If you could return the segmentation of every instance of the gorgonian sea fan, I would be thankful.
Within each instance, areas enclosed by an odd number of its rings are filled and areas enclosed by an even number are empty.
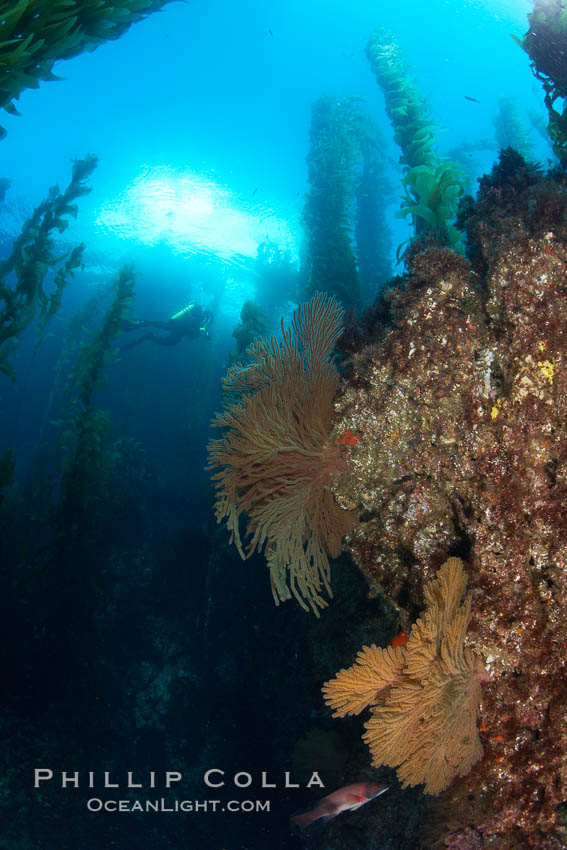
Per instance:
[[[426,794],[440,794],[456,776],[465,776],[484,753],[477,728],[480,706],[481,684],[490,678],[479,654],[465,645],[471,615],[472,595],[465,593],[467,578],[460,559],[451,557],[439,570],[436,578],[424,586],[426,610],[412,627],[408,642],[395,648],[389,647],[363,646],[351,668],[341,670],[323,686],[324,699],[338,717],[358,714],[370,706],[372,715],[365,725],[366,731],[363,736],[370,749],[374,766],[388,765],[397,768],[398,776],[404,787],[424,783]]]
[[[256,552],[264,552],[270,571],[272,591],[276,605],[294,596],[302,607],[319,615],[319,609],[326,606],[323,590],[331,597],[329,556],[336,557],[340,553],[342,537],[352,528],[356,514],[338,507],[330,490],[331,474],[345,471],[346,466],[339,447],[329,441],[333,398],[338,386],[338,373],[332,362],[333,348],[342,331],[342,310],[334,298],[318,292],[312,300],[295,311],[290,328],[286,330],[282,322],[282,342],[276,338],[256,340],[247,351],[250,363],[233,366],[222,381],[227,400],[224,411],[215,418],[212,425],[226,429],[223,437],[209,442],[209,469],[218,469],[212,477],[217,491],[215,511],[218,523],[226,518],[231,537],[243,559]],[[238,524],[242,515],[248,518],[246,532],[251,539],[244,548]]]

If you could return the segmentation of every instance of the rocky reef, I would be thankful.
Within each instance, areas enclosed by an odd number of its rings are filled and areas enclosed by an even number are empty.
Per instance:
[[[567,797],[567,685],[565,679],[567,636],[567,375],[567,184],[563,173],[542,174],[512,150],[506,150],[490,176],[481,179],[478,199],[464,198],[457,225],[466,232],[467,257],[429,243],[412,247],[407,272],[357,327],[344,335],[344,349],[351,362],[336,402],[335,437],[353,435],[344,445],[350,472],[337,477],[332,489],[341,507],[358,510],[360,521],[346,541],[373,594],[382,592],[396,602],[403,626],[408,626],[423,602],[423,585],[449,556],[460,556],[467,563],[473,610],[467,643],[482,655],[491,679],[483,687],[480,730],[485,755],[467,776],[454,782],[440,801],[429,846],[553,848],[566,845],[560,806]]]

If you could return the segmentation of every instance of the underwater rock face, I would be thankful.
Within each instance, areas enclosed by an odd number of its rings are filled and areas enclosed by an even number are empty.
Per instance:
[[[350,471],[332,485],[337,500],[344,508],[358,508],[360,520],[347,542],[373,593],[382,591],[397,602],[404,626],[421,603],[423,584],[449,555],[466,559],[472,593],[470,644],[482,654],[492,678],[483,688],[481,730],[485,755],[468,776],[455,782],[441,801],[443,829],[456,838],[465,827],[474,827],[486,846],[557,847],[564,836],[556,807],[567,798],[567,686],[564,679],[567,642],[567,378],[565,373],[567,344],[567,193],[559,178],[542,176],[506,151],[490,177],[482,179],[478,202],[469,201],[460,221],[467,231],[471,262],[445,249],[425,248],[410,258],[408,281],[388,294],[392,322],[352,356],[352,370],[336,403],[335,435],[356,434],[346,449]]]

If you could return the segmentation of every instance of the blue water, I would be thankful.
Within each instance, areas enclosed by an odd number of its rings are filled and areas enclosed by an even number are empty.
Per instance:
[[[304,622],[296,610],[273,610],[263,562],[242,565],[233,551],[226,558],[227,579],[221,595],[211,531],[211,498],[205,466],[209,422],[220,401],[220,380],[235,342],[231,334],[246,298],[265,305],[268,330],[277,331],[280,315],[291,315],[295,293],[259,273],[256,253],[264,243],[279,251],[294,274],[299,271],[304,244],[302,212],[308,186],[306,161],[312,103],[322,95],[356,97],[381,130],[392,191],[386,208],[392,243],[391,268],[396,273],[395,248],[410,236],[408,224],[395,216],[401,195],[399,158],[381,94],[364,55],[364,45],[376,25],[393,30],[439,127],[439,153],[447,156],[462,142],[484,141],[470,159],[470,186],[493,165],[498,153],[494,124],[500,98],[513,98],[528,133],[533,159],[546,165],[554,159],[550,146],[528,121],[530,111],[546,122],[541,87],[530,71],[528,58],[510,36],[527,31],[528,0],[400,0],[386,4],[370,0],[294,0],[207,2],[172,3],[135,26],[117,40],[54,67],[63,80],[25,91],[17,104],[21,116],[2,116],[8,135],[1,143],[0,175],[13,181],[0,208],[0,238],[3,252],[53,183],[67,186],[73,159],[94,152],[100,163],[89,180],[93,192],[79,200],[79,216],[56,242],[63,252],[81,240],[86,243],[85,264],[65,292],[62,310],[52,321],[37,352],[32,331],[24,335],[14,356],[15,384],[0,374],[0,453],[6,445],[16,450],[18,487],[33,471],[39,448],[55,441],[62,404],[56,379],[69,319],[99,284],[108,283],[124,263],[135,263],[137,278],[133,316],[164,321],[193,300],[215,313],[210,338],[186,339],[172,349],[149,344],[116,355],[95,403],[110,411],[118,433],[140,442],[149,458],[153,477],[149,520],[131,531],[138,542],[161,546],[162,562],[155,561],[158,612],[185,641],[188,654],[199,643],[203,621],[208,621],[207,651],[218,650],[200,673],[208,733],[229,736],[231,765],[269,769],[260,756],[271,740],[271,728],[243,730],[244,718],[273,713],[278,691],[269,683],[266,710],[248,683],[262,676],[251,659],[275,643],[282,628],[296,640],[283,654],[281,681],[289,683],[295,675],[290,659],[301,658]],[[282,805],[276,832],[253,818],[243,827],[219,827],[210,849],[302,847],[287,836],[287,817],[302,804],[292,794]],[[151,836],[144,848],[199,847],[181,829],[160,846]],[[210,767],[202,750],[205,721],[195,729],[194,761]],[[83,842],[81,850],[127,849],[123,834],[112,843]],[[300,710],[290,721],[289,751],[303,733]],[[244,647],[238,664],[222,652],[236,645]],[[24,847],[52,850],[47,835]],[[339,627],[330,636],[339,643],[344,638]],[[206,564],[217,584],[205,582]],[[130,614],[142,632],[147,622]],[[127,646],[132,623],[121,633]],[[182,727],[182,716],[169,721]]]
[[[476,176],[489,169],[497,152],[493,123],[500,97],[513,97],[525,117],[531,109],[546,118],[539,85],[531,74],[527,57],[509,35],[526,31],[527,0],[483,2],[355,2],[347,4],[310,1],[306,3],[174,3],[131,28],[124,36],[54,68],[66,80],[24,92],[17,105],[23,117],[4,116],[8,135],[2,149],[2,173],[14,181],[10,196],[11,207],[28,208],[40,200],[52,182],[66,183],[71,159],[92,151],[100,157],[91,195],[82,201],[80,219],[68,236],[87,239],[92,276],[105,275],[125,260],[139,262],[142,275],[138,290],[158,288],[165,305],[182,301],[186,291],[178,261],[195,256],[224,269],[231,282],[219,316],[237,317],[242,298],[255,294],[249,269],[259,243],[268,239],[298,256],[301,245],[301,214],[306,184],[306,160],[311,104],[322,94],[358,97],[382,130],[395,180],[398,157],[379,91],[363,51],[368,35],[378,24],[394,30],[439,126],[441,154],[465,140],[491,139],[494,149],[480,152]],[[171,282],[150,281],[154,248],[172,264]],[[551,154],[547,144],[532,130],[534,158],[545,161]],[[390,220],[396,242],[403,241],[405,224],[394,219],[395,199]],[[201,299],[215,299],[208,280],[198,282]]]

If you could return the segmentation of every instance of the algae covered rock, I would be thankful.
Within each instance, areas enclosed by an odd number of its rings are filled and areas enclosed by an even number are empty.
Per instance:
[[[565,669],[567,582],[567,378],[565,373],[567,344],[567,241],[565,233],[565,189],[561,176],[543,175],[529,168],[518,155],[507,152],[489,177],[483,179],[478,199],[465,207],[460,220],[467,233],[471,263],[449,251],[429,248],[410,257],[408,278],[388,294],[391,321],[352,356],[352,370],[336,403],[335,432],[357,434],[346,449],[351,472],[334,483],[335,498],[345,507],[358,509],[360,519],[348,543],[373,592],[382,590],[395,599],[406,625],[422,602],[423,585],[447,557],[458,554],[468,563],[473,613],[468,643],[483,654],[492,679],[483,689],[482,727],[485,758],[449,789],[443,821],[458,830],[474,824],[481,837],[510,835],[524,847],[560,846],[556,808],[567,796],[567,731]]]

